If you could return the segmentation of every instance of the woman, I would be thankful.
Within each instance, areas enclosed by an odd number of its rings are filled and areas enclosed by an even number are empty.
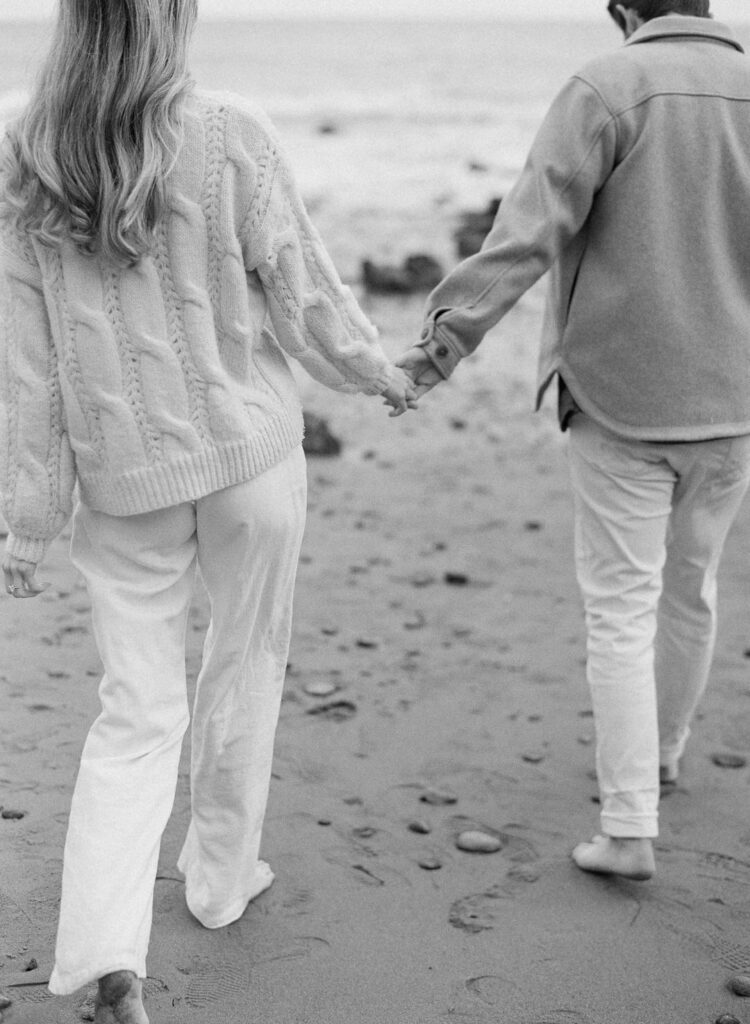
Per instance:
[[[51,991],[64,995],[98,978],[97,1023],[143,1024],[147,1020],[141,998],[159,842],[173,803],[181,740],[189,720],[185,684],[185,628],[197,565],[208,590],[212,615],[192,714],[192,820],[180,859],[190,911],[208,928],[234,921],[274,877],[258,853],[289,641],[292,591],[305,514],[305,476],[300,405],[284,351],[332,389],[383,395],[396,416],[416,404],[406,376],[391,366],[350,293],[342,286],[302,205],[287,164],[265,116],[241,99],[196,92],[186,72],[187,49],[196,18],[196,0],[61,0],[54,41],[30,101],[2,142],[0,181],[0,343],[2,347],[0,487],[10,532],[3,566],[8,593],[23,598],[41,593],[35,568],[71,514],[77,484],[71,556],[90,590],[94,630],[105,672],[100,689],[102,709],[86,740],[72,805],[65,851],[59,930]]]

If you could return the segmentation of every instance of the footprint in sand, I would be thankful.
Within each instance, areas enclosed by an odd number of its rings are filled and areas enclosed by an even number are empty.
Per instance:
[[[226,1000],[234,996],[240,998],[250,989],[250,965],[246,963],[232,963],[218,957],[216,961],[200,960],[187,968],[177,969],[188,978],[183,1001],[194,1009],[205,1009],[218,1000]]]

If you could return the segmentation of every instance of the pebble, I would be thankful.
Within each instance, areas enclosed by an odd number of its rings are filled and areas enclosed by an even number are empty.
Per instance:
[[[735,994],[742,997],[750,997],[750,975],[746,974],[737,974],[730,978],[727,984],[731,991]]]
[[[522,753],[521,757],[524,762],[535,764],[541,763],[544,759],[544,754],[540,752],[535,752],[530,752]]]
[[[524,525],[524,529],[529,532],[536,532],[542,530],[543,525],[540,521],[529,520]]]
[[[3,1011],[9,1008],[12,1004],[12,1000],[8,996],[3,993],[0,993],[0,1011]]]
[[[729,753],[720,752],[712,755],[712,760],[715,765],[724,768],[744,768],[747,764],[747,759],[740,755]]]
[[[360,638],[356,640],[356,646],[360,648],[367,649],[374,649],[379,646],[379,642],[377,640],[366,638]]]
[[[311,680],[303,685],[304,692],[311,696],[318,697],[326,697],[335,693],[338,689],[338,685],[330,680]]]
[[[0,815],[3,819],[10,820],[18,820],[24,818],[26,813],[22,811],[9,809],[3,809]]]
[[[483,853],[491,853],[498,852],[502,846],[501,840],[495,836],[476,830],[471,830],[460,833],[456,841],[457,848],[466,852]]]
[[[38,969],[38,963],[37,959],[32,957],[32,958],[28,960],[24,966],[23,970],[26,972],[30,972]]]
[[[442,869],[442,863],[435,857],[426,857],[418,860],[419,867],[427,871],[432,871]]]
[[[439,806],[452,805],[458,803],[458,798],[454,794],[444,791],[429,789],[423,792],[419,798],[421,802],[434,806]]]
[[[419,820],[414,820],[408,824],[408,828],[411,832],[422,835],[427,835],[431,833],[431,827],[426,822]]]
[[[716,1020],[715,1024],[742,1024],[742,1022],[735,1016],[731,1014],[723,1014]]]
[[[469,582],[469,578],[467,574],[456,572],[446,572],[444,575],[444,582],[449,585],[458,586],[466,586]]]

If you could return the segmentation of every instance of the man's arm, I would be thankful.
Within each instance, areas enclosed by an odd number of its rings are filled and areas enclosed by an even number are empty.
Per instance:
[[[432,387],[435,382],[426,372],[428,362],[443,378],[447,378],[461,359],[475,350],[488,330],[498,322],[555,261],[585,223],[596,194],[612,172],[616,159],[616,125],[613,115],[597,91],[581,78],[573,77],[555,99],[533,143],[521,175],[500,206],[495,222],[479,253],[461,262],[428,297],[423,331],[419,343],[399,360],[399,365],[408,365]]]

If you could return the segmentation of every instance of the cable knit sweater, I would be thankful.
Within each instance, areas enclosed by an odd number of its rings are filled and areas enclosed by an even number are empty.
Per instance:
[[[120,517],[185,502],[248,479],[275,464],[303,440],[302,413],[285,353],[296,358],[314,378],[337,390],[379,394],[390,384],[392,371],[372,327],[338,277],[301,202],[288,165],[265,116],[241,98],[195,92],[186,106],[184,143],[169,183],[170,205],[149,253],[135,268],[111,267],[65,243],[58,250],[45,247],[15,230],[9,218],[0,216],[0,488],[3,513],[9,526],[8,552],[36,563],[71,515],[75,483],[88,506]]]

